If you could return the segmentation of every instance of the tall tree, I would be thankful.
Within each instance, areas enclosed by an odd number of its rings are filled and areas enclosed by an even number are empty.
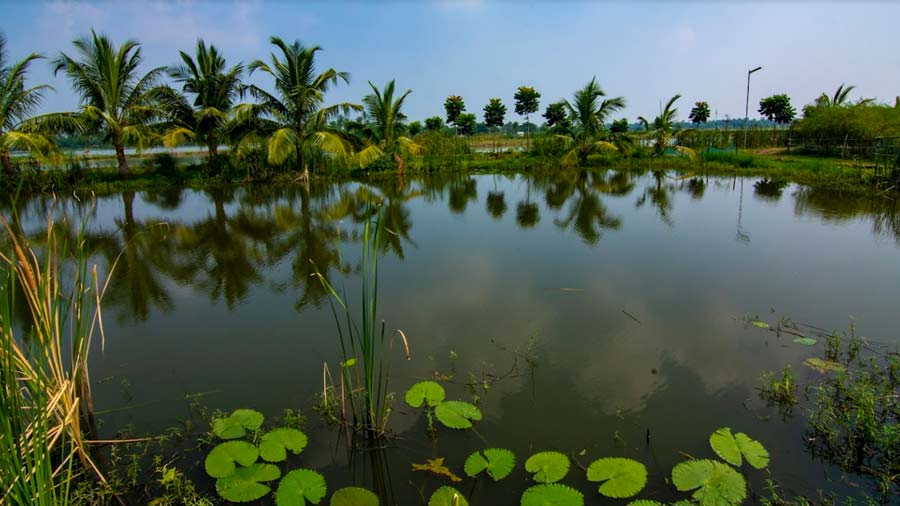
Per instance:
[[[710,113],[710,109],[708,103],[703,101],[696,102],[689,115],[689,119],[692,123],[697,124],[705,123],[709,119]]]
[[[190,106],[176,94],[172,95],[177,121],[177,127],[171,131],[166,140],[169,145],[175,144],[182,138],[190,138],[201,142],[207,146],[209,167],[213,167],[218,155],[218,147],[224,140],[226,122],[233,106],[240,93],[242,84],[241,79],[244,68],[241,63],[228,68],[225,59],[214,45],[207,46],[203,40],[198,39],[194,57],[183,51],[179,51],[182,63],[168,67],[168,73],[176,82],[182,85],[182,91],[195,97]]]
[[[850,93],[856,88],[855,85],[847,85],[843,82],[836,90],[834,94],[831,97],[824,92],[817,98],[815,103],[817,106],[832,107],[838,107],[846,105],[849,105],[848,98]],[[863,99],[858,103],[865,104],[875,101],[870,98],[868,99]]]
[[[83,116],[91,124],[95,124],[104,132],[106,140],[115,148],[119,175],[128,176],[130,172],[124,149],[125,144],[134,144],[140,149],[152,142],[154,135],[152,123],[159,119],[160,110],[153,106],[152,100],[158,80],[165,71],[165,67],[154,68],[142,76],[137,73],[143,60],[140,44],[133,40],[128,40],[118,47],[106,35],[98,35],[93,29],[90,35],[72,42],[78,52],[79,60],[62,53],[53,61],[56,75],[61,71],[67,75],[82,104]]]
[[[426,118],[425,123],[425,129],[429,131],[440,131],[443,127],[443,119],[437,115],[432,117]]]
[[[655,143],[654,148],[657,156],[662,156],[665,152],[668,146],[672,144],[679,130],[676,125],[678,110],[675,104],[681,97],[679,93],[669,99],[661,111],[659,116],[655,117],[652,124],[642,116],[638,117],[639,122],[649,131],[652,125],[652,131]],[[674,149],[683,155],[695,157],[696,153],[689,148],[675,145]]]
[[[758,112],[777,125],[784,125],[790,123],[794,118],[796,114],[796,110],[791,104],[789,96],[785,94],[779,94],[764,98],[760,102]]]
[[[324,106],[325,96],[330,87],[341,82],[349,83],[350,74],[330,68],[318,74],[315,60],[316,54],[323,49],[319,46],[304,46],[298,41],[288,44],[278,37],[273,37],[269,40],[280,51],[280,55],[271,54],[271,64],[256,59],[248,65],[250,75],[259,70],[275,80],[275,93],[270,93],[252,84],[245,89],[259,102],[255,104],[239,104],[235,109],[237,123],[249,126],[243,133],[249,145],[261,136],[266,139],[267,162],[279,167],[289,161],[294,163],[295,168],[307,174],[306,153],[320,149],[346,161],[352,153],[352,146],[339,130],[330,126],[329,122],[340,115],[364,109],[359,104],[343,103]]]
[[[8,66],[5,36],[0,32],[0,162],[7,177],[15,177],[16,171],[11,159],[10,148],[28,149],[35,158],[48,160],[58,158],[58,151],[53,142],[43,134],[34,130],[34,122],[31,115],[40,103],[46,90],[51,89],[48,85],[25,86],[26,74],[32,62],[44,57],[34,53]]]
[[[596,143],[610,115],[615,112],[624,108],[626,103],[623,97],[600,99],[606,95],[594,78],[582,88],[574,93],[572,101],[564,101],[573,125],[570,135],[575,144],[575,148],[564,158],[564,163],[570,162],[572,154],[577,154],[578,159],[582,164],[586,161],[589,153],[598,147]]]
[[[532,87],[524,86],[520,86],[517,90],[514,96],[516,113],[521,116],[524,115],[526,119],[526,149],[528,148],[529,138],[529,134],[530,114],[537,112],[539,108],[539,100],[542,95]]]
[[[485,124],[488,128],[495,129],[502,126],[504,123],[505,115],[507,110],[506,106],[502,103],[500,98],[492,98],[484,108],[484,120]],[[495,151],[496,149],[496,142],[495,144]]]
[[[476,131],[476,118],[475,114],[467,113],[458,115],[460,116],[457,119],[456,124],[459,133],[466,136],[473,135]]]
[[[568,116],[565,101],[553,103],[547,106],[542,116],[545,118],[548,127],[564,132],[568,130],[571,125]]]
[[[444,104],[445,111],[446,113],[447,123],[457,126],[458,117],[465,111],[465,105],[461,96],[455,95],[451,95],[446,100]]]

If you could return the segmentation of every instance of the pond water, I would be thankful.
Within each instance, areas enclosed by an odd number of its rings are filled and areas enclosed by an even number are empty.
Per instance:
[[[548,175],[443,175],[272,187],[128,193],[99,198],[91,215],[89,249],[105,265],[122,252],[104,306],[106,341],[91,362],[95,401],[105,437],[127,428],[139,433],[158,433],[190,416],[190,394],[211,409],[255,408],[274,420],[286,408],[301,408],[307,416],[308,449],[289,463],[324,472],[331,490],[353,484],[379,490],[387,504],[422,504],[446,480],[410,470],[410,464],[439,456],[460,476],[466,455],[487,447],[510,448],[519,457],[516,472],[501,483],[468,480],[458,485],[474,504],[516,504],[529,481],[521,463],[535,451],[559,449],[585,465],[602,456],[627,456],[645,463],[651,475],[644,496],[668,501],[683,497],[666,481],[672,467],[687,455],[714,459],[707,436],[724,425],[760,440],[772,453],[771,473],[790,492],[812,494],[817,490],[859,495],[854,479],[812,457],[805,448],[803,412],[785,420],[757,397],[761,372],[793,364],[800,381],[812,374],[800,362],[816,351],[747,323],[756,318],[774,325],[781,316],[827,329],[846,329],[852,316],[861,334],[891,346],[899,335],[895,303],[900,295],[900,207],[893,201],[749,179],[597,170]],[[410,341],[411,361],[394,341],[391,388],[397,395],[388,428],[395,437],[373,451],[347,450],[340,436],[312,410],[322,389],[323,364],[337,365],[340,355],[328,295],[313,275],[317,267],[353,303],[360,288],[361,229],[370,201],[381,200],[388,233],[379,262],[379,312],[389,331],[401,328]],[[438,426],[436,438],[428,438],[425,415],[403,404],[403,393],[412,383],[442,376],[449,398],[472,401],[475,394],[485,417],[472,431],[455,431]],[[582,490],[589,505],[607,502],[576,466],[563,482]],[[35,199],[24,206],[24,216],[37,229],[50,203]],[[89,200],[57,202],[56,214],[78,215]],[[199,467],[189,474],[207,492],[215,487]],[[752,491],[762,492],[765,474],[747,471]],[[184,470],[203,460],[200,454],[175,463]]]

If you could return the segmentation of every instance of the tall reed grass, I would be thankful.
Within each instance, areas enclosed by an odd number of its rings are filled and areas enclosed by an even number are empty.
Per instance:
[[[0,505],[53,505],[69,503],[70,484],[74,475],[83,471],[94,474],[102,483],[106,480],[90,455],[88,438],[93,420],[88,359],[95,334],[102,334],[101,300],[108,278],[101,284],[96,265],[90,266],[82,246],[85,228],[85,220],[74,235],[65,221],[55,222],[51,212],[44,233],[35,238],[36,246],[29,240],[14,215],[12,223],[0,216],[8,246],[0,254],[0,348],[0,442]]]

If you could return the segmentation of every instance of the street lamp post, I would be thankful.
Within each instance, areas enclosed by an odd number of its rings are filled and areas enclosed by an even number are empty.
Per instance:
[[[749,114],[749,100],[750,82],[750,78],[751,74],[762,69],[763,67],[759,66],[755,68],[748,71],[747,83],[747,87],[745,107],[744,140],[744,149],[747,149],[748,132]]]

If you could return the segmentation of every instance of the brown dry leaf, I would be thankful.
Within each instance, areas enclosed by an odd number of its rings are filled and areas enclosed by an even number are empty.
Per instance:
[[[425,464],[412,464],[412,471],[427,471],[439,475],[446,476],[454,482],[459,482],[463,480],[444,465],[444,457],[439,457],[441,458],[428,459]]]

